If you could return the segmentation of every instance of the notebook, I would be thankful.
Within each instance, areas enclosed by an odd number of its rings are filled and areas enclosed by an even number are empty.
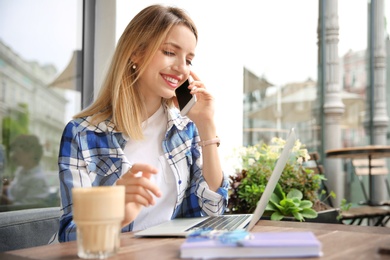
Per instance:
[[[255,211],[251,214],[237,214],[201,217],[193,218],[177,218],[143,230],[139,231],[134,234],[137,237],[185,237],[190,233],[199,228],[212,228],[216,230],[243,230],[250,231],[262,216],[273,192],[277,184],[285,166],[288,160],[296,139],[294,129],[291,129],[282,152],[276,164],[264,191],[257,204]]]

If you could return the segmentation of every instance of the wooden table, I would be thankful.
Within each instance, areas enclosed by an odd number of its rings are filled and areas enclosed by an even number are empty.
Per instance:
[[[390,254],[378,253],[379,247],[385,245],[390,246],[390,228],[384,227],[353,226],[338,224],[329,224],[304,222],[280,221],[260,220],[252,231],[257,232],[298,231],[312,231],[322,243],[324,255],[320,258],[306,258],[310,259],[390,259]],[[179,248],[185,239],[181,238],[135,238],[132,233],[123,233],[121,239],[121,246],[119,254],[108,259],[112,260],[124,259],[129,260],[155,260],[180,259],[179,254]],[[77,259],[77,245],[75,241],[70,242],[43,246],[17,250],[0,253],[0,259],[20,260],[27,259],[62,259],[66,260]]]
[[[370,205],[376,204],[372,201],[373,195],[372,183],[373,183],[372,179],[371,168],[372,168],[371,163],[371,159],[379,158],[383,158],[390,157],[390,146],[374,145],[368,145],[370,146],[352,147],[345,148],[330,150],[326,151],[326,156],[329,158],[339,158],[350,159],[367,158],[369,161],[369,192],[367,204]]]

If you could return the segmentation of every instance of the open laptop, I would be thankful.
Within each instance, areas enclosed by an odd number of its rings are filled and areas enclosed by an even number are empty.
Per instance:
[[[277,184],[285,166],[288,160],[296,139],[294,129],[291,129],[282,152],[276,163],[275,167],[271,176],[253,214],[237,214],[201,217],[193,218],[177,218],[146,229],[135,233],[135,237],[185,237],[190,233],[199,228],[212,228],[216,230],[243,230],[250,231],[262,216],[273,192]]]

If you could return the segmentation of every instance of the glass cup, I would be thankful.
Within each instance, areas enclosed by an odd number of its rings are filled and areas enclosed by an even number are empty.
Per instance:
[[[114,255],[118,252],[120,245],[121,223],[124,219],[125,205],[125,186],[98,186],[100,187],[76,188],[72,188],[73,204],[73,218],[77,228],[77,237],[78,257],[85,259],[104,259]]]

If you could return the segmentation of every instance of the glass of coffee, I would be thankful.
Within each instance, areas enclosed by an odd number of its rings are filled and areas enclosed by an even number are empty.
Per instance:
[[[107,186],[72,188],[73,204],[73,218],[77,228],[77,235],[78,257],[85,259],[104,259],[114,255],[118,252],[120,245],[121,223],[124,219],[125,205],[125,186]]]

